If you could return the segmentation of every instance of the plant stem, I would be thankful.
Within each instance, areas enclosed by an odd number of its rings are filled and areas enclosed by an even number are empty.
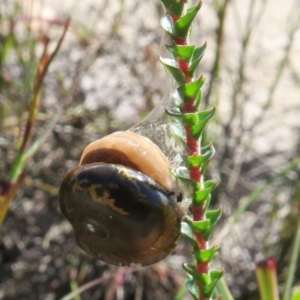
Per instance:
[[[98,285],[107,280],[114,278],[115,274],[114,273],[110,273],[101,277],[91,281],[85,284],[76,290],[66,295],[62,298],[59,300],[69,300],[74,299],[74,297],[95,286]],[[125,276],[129,274],[134,273],[138,271],[138,269],[131,269],[129,268],[124,271],[124,276]]]
[[[45,41],[43,53],[40,60],[34,84],[31,101],[30,100],[29,112],[24,133],[20,135],[21,137],[20,145],[17,149],[16,157],[13,164],[11,173],[9,175],[8,182],[4,191],[0,197],[0,228],[3,222],[10,204],[23,184],[25,177],[25,173],[24,171],[29,158],[26,152],[29,144],[31,140],[35,122],[38,111],[40,99],[42,92],[43,83],[49,67],[54,58],[57,54],[63,41],[69,25],[70,19],[64,25],[64,30],[54,50],[50,55],[48,52],[48,40]],[[32,152],[33,155],[36,152]]]
[[[188,156],[198,155],[202,154],[201,153],[200,139],[194,139],[191,134],[191,127],[187,125],[184,126],[186,137],[186,141],[188,148]],[[206,219],[205,214],[205,202],[198,207],[193,205],[192,208],[193,221],[200,221]],[[188,73],[189,62],[182,59],[177,60],[178,69],[182,71],[185,76],[185,82],[188,83],[195,81],[194,77],[190,77]],[[203,182],[203,178],[201,168],[197,167],[193,167],[189,169],[190,179],[200,183],[201,185]],[[182,110],[184,114],[189,113],[197,113],[197,106],[194,98],[191,98],[189,102],[183,104],[183,108]],[[205,250],[209,249],[209,245],[200,232],[195,232],[195,239],[199,246],[200,250]],[[208,260],[197,264],[197,270],[199,273],[208,274],[210,269]],[[178,45],[189,45],[190,43],[188,38],[175,37],[174,41]],[[171,15],[174,24],[178,19],[178,17]],[[199,294],[200,300],[206,300],[207,298],[202,296],[200,292]],[[201,291],[202,286],[198,284],[199,291]],[[185,11],[185,8],[182,10]],[[181,1],[184,2],[184,0]]]
[[[300,251],[300,217],[298,221],[297,231],[296,231],[292,247],[292,251],[289,264],[288,267],[288,272],[284,288],[283,300],[287,300],[290,299],[291,295],[292,287],[295,274],[297,265],[297,263]],[[297,204],[298,208],[298,212],[300,212],[300,206],[299,201]]]
[[[271,257],[267,259],[260,262],[256,265],[256,274],[260,292],[261,298],[263,300],[279,300],[278,289],[277,276],[276,271],[277,271],[275,257]]]
[[[275,175],[267,180],[259,186],[245,199],[231,216],[228,220],[227,223],[219,233],[215,239],[213,243],[213,244],[217,245],[217,244],[221,243],[224,238],[230,231],[234,224],[239,220],[242,215],[254,201],[256,201],[266,188],[270,186],[274,181],[282,177],[287,173],[292,170],[300,166],[300,158],[298,157],[290,163],[279,172]]]
[[[222,5],[215,4],[218,5],[216,9],[219,22],[219,26],[216,29],[216,48],[214,58],[213,66],[210,72],[211,76],[209,81],[206,96],[204,99],[204,103],[206,107],[208,105],[210,101],[209,101],[213,91],[214,90],[218,91],[219,90],[220,80],[221,80],[220,75],[222,59],[222,58],[225,24],[227,10],[230,0],[225,0]],[[217,87],[214,87],[216,83]],[[214,102],[218,104],[218,101]]]
[[[198,1],[196,5],[186,8],[186,0],[161,0],[167,11],[166,15],[162,18],[162,26],[173,42],[167,46],[172,55],[172,59],[161,58],[161,61],[177,82],[179,86],[174,92],[175,108],[166,109],[167,114],[181,122],[186,137],[178,136],[181,140],[184,140],[186,152],[183,159],[186,163],[186,168],[178,168],[177,179],[191,186],[192,192],[192,202],[190,206],[192,217],[186,216],[182,221],[181,233],[192,243],[194,263],[182,265],[187,274],[187,280],[186,287],[195,300],[204,300],[211,299],[214,289],[223,272],[219,270],[210,270],[210,264],[218,252],[218,247],[210,248],[208,240],[213,229],[221,214],[221,209],[213,210],[208,210],[210,199],[210,193],[218,184],[212,180],[204,181],[203,175],[209,161],[214,154],[214,149],[211,143],[205,147],[201,147],[201,137],[205,126],[214,113],[215,107],[210,110],[198,110],[202,99],[202,92],[201,88],[204,82],[204,76],[195,79],[195,72],[204,54],[206,47],[206,43],[199,47],[190,43],[189,38],[193,21],[201,7],[202,2]]]

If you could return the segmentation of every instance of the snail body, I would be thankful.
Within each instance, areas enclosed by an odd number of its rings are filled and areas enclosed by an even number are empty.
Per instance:
[[[157,146],[147,139],[131,132],[117,132],[94,142],[87,146],[82,155],[79,167],[71,171],[64,179],[60,187],[59,198],[61,211],[73,226],[79,246],[88,253],[108,263],[120,266],[145,266],[159,261],[169,255],[175,247],[180,233],[181,211],[177,204],[175,193],[172,193],[173,179],[170,173],[170,167],[167,159]]]

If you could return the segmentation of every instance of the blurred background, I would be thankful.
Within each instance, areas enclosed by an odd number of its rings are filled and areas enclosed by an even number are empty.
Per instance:
[[[2,0],[0,4],[0,193],[4,188],[15,158],[18,138],[27,118],[37,66],[46,44],[50,52],[56,46],[68,17],[71,21],[60,50],[50,66],[46,79],[34,129],[32,143],[49,133],[48,137],[27,165],[24,184],[11,204],[0,234],[0,299],[72,299],[63,297],[87,283],[98,283],[74,299],[172,299],[183,287],[185,279],[181,264],[189,259],[191,250],[182,239],[172,255],[158,264],[139,270],[119,269],[95,260],[81,252],[76,244],[71,226],[60,213],[58,202],[58,190],[61,180],[68,171],[77,166],[81,153],[88,143],[117,130],[126,130],[139,122],[165,97],[170,97],[169,78],[158,59],[159,54],[165,55],[160,19],[164,13],[160,1],[114,0],[70,0],[66,1],[48,0]],[[220,255],[213,266],[226,270],[225,278],[236,299],[259,299],[254,270],[256,262],[271,255],[276,256],[280,283],[284,281],[295,228],[300,215],[300,187],[299,180],[300,134],[300,9],[298,0],[206,0],[194,24],[191,41],[198,45],[208,42],[207,50],[198,71],[206,77],[203,94],[202,110],[215,104],[218,109],[204,136],[204,144],[212,140],[217,152],[210,164],[206,177],[219,181],[219,186],[212,194],[212,207],[222,206],[224,212],[213,237],[213,242],[221,245]],[[298,264],[295,285],[300,285],[300,262]],[[51,122],[59,114],[57,122],[52,127]],[[182,299],[192,299],[187,295]]]

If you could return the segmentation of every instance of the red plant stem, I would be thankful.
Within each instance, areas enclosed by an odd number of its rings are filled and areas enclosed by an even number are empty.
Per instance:
[[[38,106],[42,88],[49,66],[59,50],[69,26],[70,20],[67,20],[64,24],[64,30],[53,52],[49,55],[47,52],[49,40],[45,39],[44,50],[39,63],[32,94],[32,98],[30,102],[29,112],[24,133],[21,130],[20,137],[21,140],[18,140],[16,157],[13,164],[11,173],[10,171],[8,182],[0,195],[0,228],[2,224],[7,212],[9,205],[24,182],[25,176],[24,170],[28,160],[25,156],[27,148],[32,136],[33,129],[38,111]]]
[[[276,265],[276,261],[274,257],[269,257],[269,258],[262,260],[256,264],[257,267],[263,270],[269,270],[275,272],[276,272],[277,268]]]
[[[184,126],[186,134],[186,139],[188,147],[188,155],[200,155],[201,153],[200,140],[195,140],[191,135],[191,131],[189,126]],[[197,207],[193,206],[192,209],[193,220],[196,221],[205,220],[205,203]],[[188,72],[189,66],[189,62],[181,59],[177,61],[178,67],[185,75],[186,83],[193,82],[195,79],[190,77]],[[190,179],[191,179],[202,184],[203,178],[200,167],[196,167],[194,168],[190,168]],[[196,103],[194,98],[191,98],[188,102],[183,104],[183,113],[193,113],[197,111]],[[206,250],[210,247],[208,243],[200,232],[194,234],[198,245],[201,250]],[[198,264],[197,265],[197,271],[200,273],[209,274],[210,267],[208,262],[203,262]],[[189,45],[189,38],[175,37],[174,41],[178,45]],[[201,291],[202,287],[198,284],[199,292],[199,300],[209,300],[205,297],[203,297]],[[178,17],[171,15],[174,24],[178,19]]]
[[[105,300],[112,300],[116,297],[115,296],[117,289],[123,285],[126,279],[126,271],[122,270],[120,270],[120,271],[116,273],[113,281],[108,288],[107,291],[105,298]]]

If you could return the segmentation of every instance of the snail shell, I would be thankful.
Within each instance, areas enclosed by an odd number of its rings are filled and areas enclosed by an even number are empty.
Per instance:
[[[149,139],[131,132],[127,131],[125,132],[116,132],[103,138],[89,144],[84,150],[80,160],[80,165],[88,164],[94,162],[104,162],[110,164],[118,164],[127,167],[145,174],[161,185],[167,190],[171,190],[173,186],[173,178],[170,172],[170,165],[168,160],[158,147]]]
[[[149,140],[143,137],[130,132],[117,132],[87,145],[82,155],[79,167],[71,171],[64,179],[60,187],[59,198],[61,211],[73,226],[79,246],[88,253],[108,263],[120,266],[145,266],[160,261],[172,252],[180,235],[180,224],[182,213],[177,204],[175,193],[171,192],[173,182],[168,161],[160,149]]]

